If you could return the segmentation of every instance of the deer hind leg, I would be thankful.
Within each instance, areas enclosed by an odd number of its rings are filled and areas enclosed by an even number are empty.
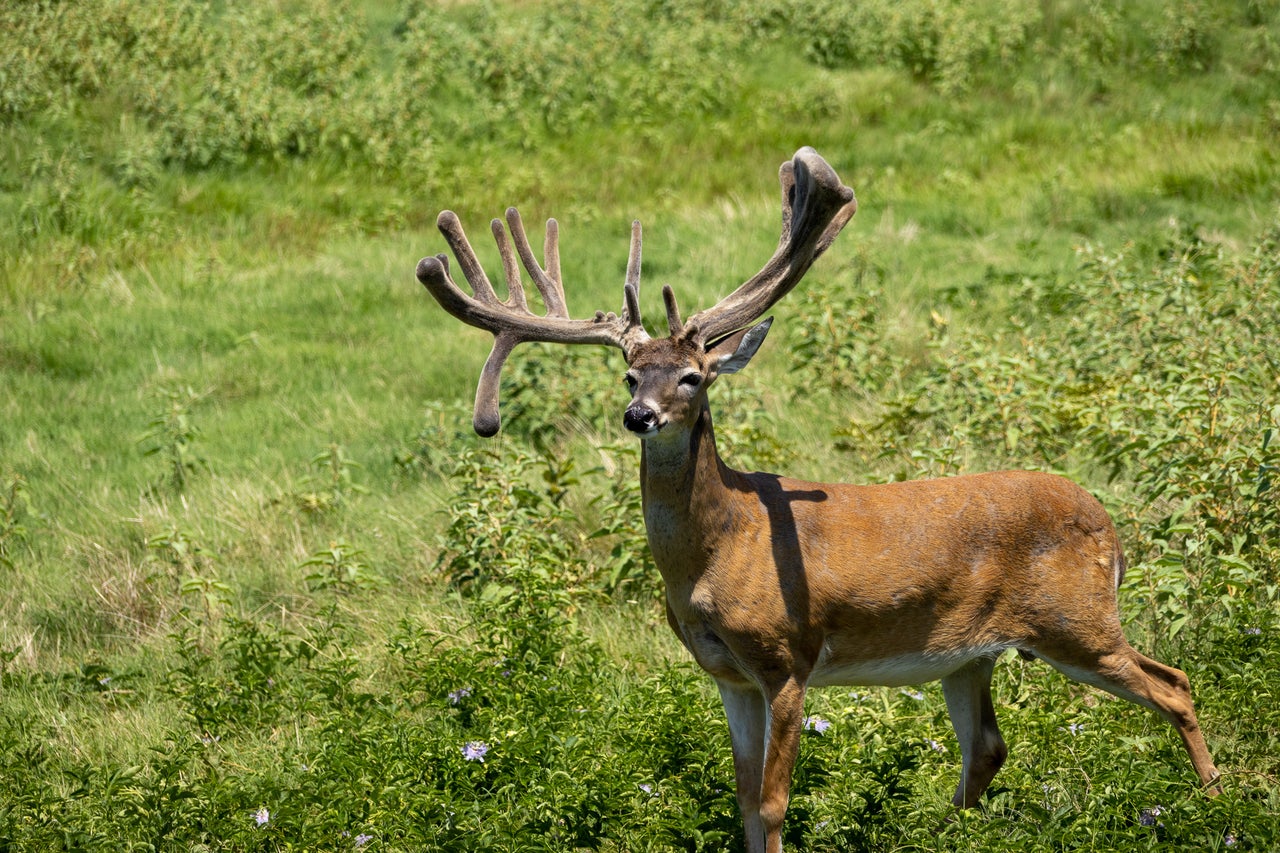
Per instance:
[[[1182,671],[1146,657],[1132,648],[1121,638],[1119,646],[1112,651],[1078,660],[1045,658],[1056,668],[1075,679],[1101,688],[1115,695],[1154,710],[1172,724],[1180,736],[1201,783],[1215,793],[1219,792],[1217,785],[1220,775],[1212,760],[1196,717],[1188,678]]]
[[[997,725],[990,687],[995,657],[984,657],[971,662],[941,680],[948,713],[959,742],[962,759],[961,778],[953,800],[955,807],[969,808],[975,805],[1006,759],[1008,750]]]

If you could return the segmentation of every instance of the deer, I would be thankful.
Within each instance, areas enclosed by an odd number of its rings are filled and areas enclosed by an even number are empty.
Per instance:
[[[831,685],[907,686],[938,680],[961,752],[960,778],[952,802],[957,809],[975,807],[1009,754],[997,723],[990,685],[997,658],[1010,649],[1041,660],[1069,677],[1155,711],[1175,728],[1204,789],[1217,794],[1220,777],[1199,727],[1186,674],[1139,653],[1126,641],[1116,603],[1127,565],[1115,527],[1100,502],[1072,480],[1044,472],[1008,471],[866,485],[807,482],[768,473],[735,471],[718,456],[707,391],[720,377],[742,370],[762,346],[773,318],[760,319],[798,283],[856,213],[856,194],[815,150],[805,146],[781,166],[782,226],[778,247],[761,270],[713,306],[682,319],[671,286],[662,287],[669,335],[652,338],[642,323],[639,302],[642,243],[641,223],[633,221],[621,312],[570,319],[563,290],[557,222],[546,223],[543,264],[538,263],[515,207],[491,223],[508,289],[500,300],[453,212],[440,212],[437,224],[472,290],[468,295],[452,279],[447,254],[424,257],[415,275],[446,313],[495,337],[476,390],[473,427],[483,437],[498,433],[500,371],[514,347],[523,342],[600,345],[622,349],[631,398],[622,418],[624,428],[641,440],[640,478],[647,542],[664,584],[666,620],[696,662],[715,681],[728,722],[738,802],[747,853],[778,853],[809,688]],[[532,312],[522,283],[521,264],[540,292],[546,313]]]

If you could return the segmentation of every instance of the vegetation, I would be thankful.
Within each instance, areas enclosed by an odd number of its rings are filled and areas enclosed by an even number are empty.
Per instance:
[[[1188,671],[1226,793],[1208,800],[1164,722],[1019,658],[1000,662],[995,690],[1012,757],[980,809],[955,815],[947,804],[960,766],[938,687],[814,691],[786,831],[794,850],[1275,849],[1280,802],[1280,499],[1280,7],[1272,0],[1102,3],[1091,0],[767,0],[401,3],[390,0],[276,0],[262,4],[40,0],[0,3],[0,713],[0,849],[720,850],[740,844],[727,731],[713,690],[667,630],[638,512],[637,450],[620,428],[620,359],[603,351],[530,349],[507,368],[503,436],[486,444],[469,434],[469,401],[487,341],[444,315],[412,280],[416,259],[445,249],[432,224],[440,208],[457,209],[493,270],[480,223],[514,202],[529,220],[557,215],[572,311],[618,306],[630,219],[645,221],[649,316],[660,317],[653,285],[671,281],[689,311],[753,274],[774,247],[777,165],[803,143],[817,147],[859,193],[861,212],[801,288],[781,303],[768,352],[716,389],[717,423],[731,461],[821,479],[876,481],[1018,466],[1062,471],[1085,484],[1114,512],[1130,558],[1120,601],[1134,645]]]

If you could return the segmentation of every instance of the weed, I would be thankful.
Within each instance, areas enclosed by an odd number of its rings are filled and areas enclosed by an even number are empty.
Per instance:
[[[602,558],[598,578],[602,593],[612,598],[660,598],[663,593],[659,575],[647,546],[647,535],[644,527],[642,497],[637,472],[639,463],[638,454],[632,443],[620,446],[605,446],[600,449],[603,456],[611,460],[611,472],[603,468],[595,473],[608,475],[609,487],[592,500],[601,517],[597,529],[590,535],[590,539],[609,546],[608,555]]]
[[[426,406],[425,423],[412,440],[394,454],[393,463],[403,472],[424,472],[443,473],[449,469],[454,447],[470,438],[457,425],[466,421],[468,414],[465,408],[457,405],[447,405],[439,401],[429,401]]]
[[[191,417],[191,409],[207,395],[196,392],[189,387],[161,389],[157,395],[162,407],[148,422],[147,429],[138,440],[138,444],[143,445],[143,456],[160,456],[167,465],[167,484],[177,493],[185,491],[190,475],[206,466],[205,460],[193,448],[201,432]]]
[[[326,449],[316,454],[310,461],[312,466],[322,470],[322,476],[305,478],[302,485],[317,485],[321,488],[300,492],[293,495],[296,505],[306,513],[327,513],[343,507],[351,495],[367,493],[367,489],[354,481],[353,471],[360,468],[360,464],[349,458],[343,448],[332,442]]]
[[[29,534],[26,524],[26,520],[30,514],[24,479],[20,475],[14,474],[6,478],[8,482],[0,491],[0,566],[10,569],[14,569],[14,560],[19,550],[25,543]]]
[[[218,576],[216,555],[200,543],[190,531],[175,527],[147,538],[147,549],[162,559],[166,567],[165,571],[148,577],[148,583],[155,584],[163,580],[183,598],[198,596],[200,607],[206,622],[213,622],[222,609],[230,604],[234,593],[230,585]]]
[[[366,562],[364,552],[344,542],[330,542],[328,547],[315,552],[306,560],[301,563],[301,567],[311,569],[306,578],[308,587],[313,590],[333,589],[344,594],[359,589],[375,587],[383,582],[382,577],[372,570]]]

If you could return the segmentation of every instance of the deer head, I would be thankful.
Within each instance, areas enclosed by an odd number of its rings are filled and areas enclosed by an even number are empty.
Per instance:
[[[569,318],[561,275],[556,220],[547,221],[543,265],[537,261],[516,208],[506,210],[506,227],[497,219],[490,223],[501,257],[509,296],[500,300],[470,245],[456,214],[442,211],[437,223],[473,291],[469,296],[452,280],[447,255],[425,257],[417,264],[416,276],[446,311],[462,321],[493,333],[495,340],[478,385],[472,424],[478,434],[494,436],[500,428],[499,385],[501,368],[517,344],[530,341],[617,346],[624,352],[634,396],[625,419],[626,426],[641,437],[655,436],[678,412],[680,401],[699,398],[714,376],[740,369],[763,341],[769,321],[747,328],[796,285],[814,262],[830,245],[857,209],[854,193],[816,151],[805,146],[781,166],[782,228],[778,248],[763,268],[717,304],[682,321],[671,289],[663,288],[670,337],[655,342],[642,325],[639,304],[642,234],[639,222],[633,223],[621,314],[599,311],[590,319]],[[651,394],[653,371],[646,371],[660,349],[686,355],[689,368],[676,383],[688,393]],[[521,263],[540,293],[547,312],[541,316],[530,311],[521,277]]]

